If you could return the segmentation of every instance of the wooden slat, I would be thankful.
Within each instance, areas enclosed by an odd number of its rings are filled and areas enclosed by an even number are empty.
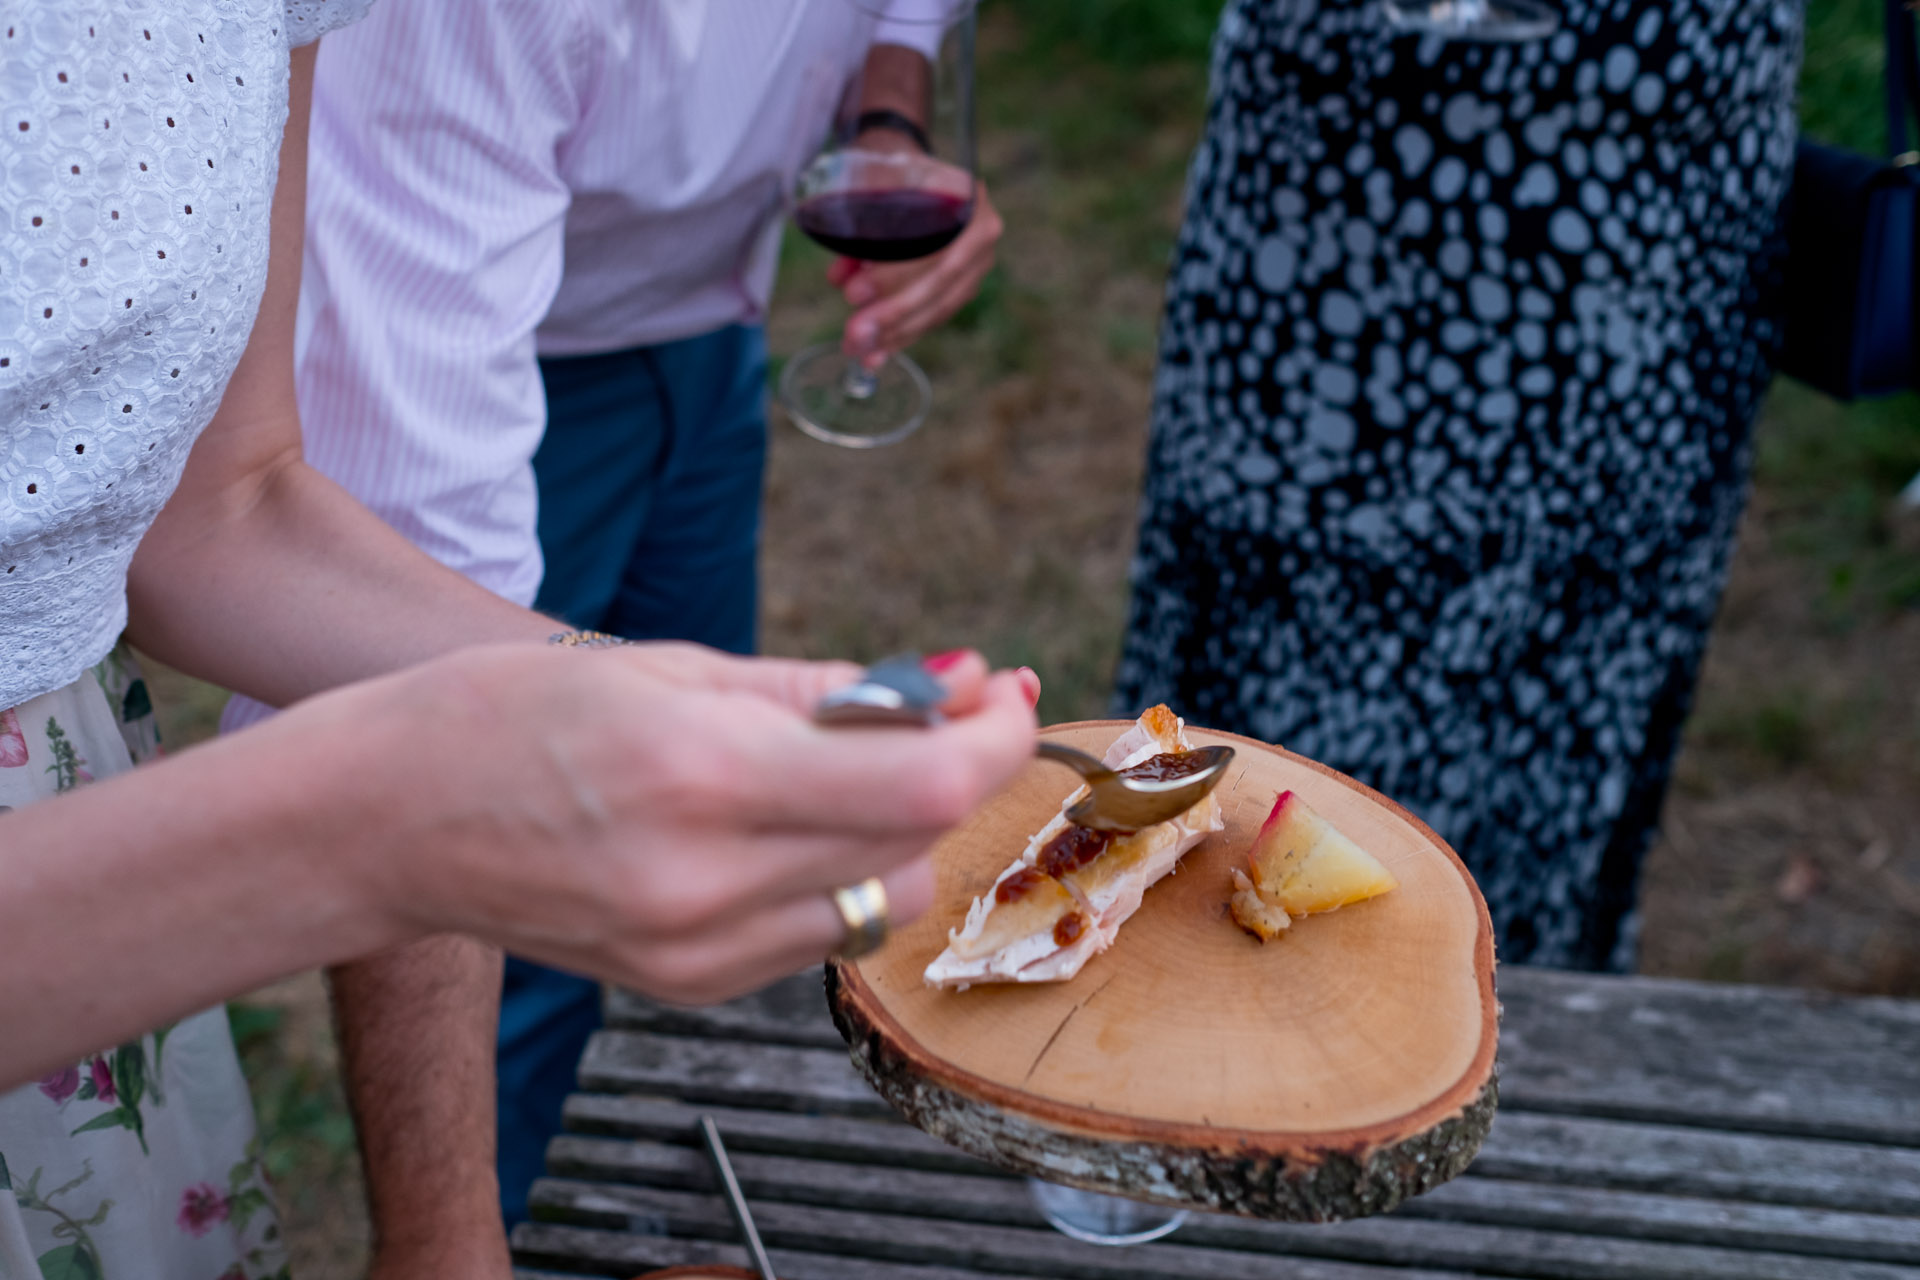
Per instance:
[[[849,1115],[892,1116],[892,1109],[858,1076],[844,1051],[610,1030],[593,1035],[579,1068],[579,1083],[584,1090],[665,1094],[695,1100],[723,1101],[732,1105],[794,1111],[832,1111]]]
[[[1511,966],[1501,970],[1503,1108],[1920,1147],[1920,1001],[1838,997],[1817,993],[1660,979],[1586,975]],[[842,1046],[828,1018],[818,970],[796,976],[743,1001],[707,1010],[666,1009],[625,993],[611,993],[608,1008],[611,1026],[826,1049]]]
[[[843,1048],[843,1040],[832,1024],[825,1000],[823,970],[817,966],[744,997],[720,1005],[691,1008],[664,1005],[621,989],[607,989],[605,1000],[606,1023],[610,1027],[824,1048]]]
[[[1498,1115],[1488,1140],[1470,1172],[1482,1176],[1896,1215],[1920,1215],[1920,1151],[1823,1140],[1724,1133],[1706,1129],[1510,1112]]]
[[[744,1249],[717,1241],[691,1241],[547,1223],[525,1223],[516,1228],[512,1240],[516,1257],[567,1266],[571,1272],[629,1277],[639,1268],[716,1264],[752,1268]],[[980,1280],[980,1273],[772,1248],[768,1256],[781,1280]],[[516,1271],[515,1280],[556,1280],[556,1273]],[[995,1280],[1039,1280],[1031,1276],[1000,1276]]]
[[[1712,1134],[1696,1130],[1550,1117],[1502,1116],[1469,1176],[1531,1181],[1920,1218],[1920,1153],[1810,1140]],[[758,1151],[852,1162],[978,1173],[998,1171],[900,1122],[695,1106],[660,1098],[581,1094],[567,1100],[567,1126],[576,1132],[690,1144],[700,1110],[712,1112],[734,1145]]]
[[[1800,1139],[1715,1134],[1701,1130],[1572,1118],[1502,1115],[1469,1175],[1920,1218],[1920,1152]],[[813,1116],[709,1106],[732,1142],[765,1152],[880,1164],[979,1172],[985,1165],[896,1120]],[[701,1107],[658,1098],[580,1093],[567,1101],[567,1125],[577,1132],[689,1142]]]
[[[1501,1045],[1503,1107],[1691,1124],[1707,1127],[1920,1146],[1920,1001],[1839,997],[1821,993],[1643,978],[1622,978],[1511,968],[1500,971],[1499,988],[1505,1010]]]
[[[713,1114],[731,1147],[846,1161],[993,1173],[992,1167],[894,1118],[867,1119],[760,1111],[722,1106],[698,1106],[662,1098],[599,1094],[574,1094],[565,1101],[564,1124],[573,1132],[685,1143],[693,1143],[699,1114]]]
[[[1112,1280],[1274,1280],[1277,1265],[1272,1255],[1165,1243],[1116,1250],[1075,1241],[1049,1229],[1027,1229],[931,1219],[912,1219],[832,1208],[761,1201],[753,1206],[758,1229],[769,1245],[817,1253],[974,1270],[997,1276],[1007,1273]],[[534,1184],[531,1203],[539,1221],[619,1229],[637,1216],[650,1222],[663,1220],[671,1234],[716,1239],[731,1239],[732,1224],[717,1197],[649,1188],[545,1179]],[[1466,1273],[1423,1269],[1387,1268],[1320,1258],[1288,1257],[1284,1263],[1287,1280],[1465,1280]],[[523,1248],[530,1261],[541,1261],[541,1256]],[[1897,1280],[1889,1274],[1871,1280]]]
[[[1119,1251],[1079,1244],[1048,1230],[942,1218],[936,1182],[978,1181],[986,1193],[1024,1193],[1008,1183],[920,1174],[914,1187],[896,1171],[891,1192],[873,1171],[849,1170],[870,1177],[853,1205],[799,1205],[761,1199],[753,1205],[763,1236],[790,1247],[907,1260],[903,1247],[918,1261],[995,1270],[1029,1267],[1051,1275],[1214,1278],[1273,1275],[1272,1259],[1284,1257],[1291,1276],[1383,1280],[1381,1269],[1392,1275],[1454,1273],[1534,1277],[1538,1280],[1920,1280],[1920,1269],[1879,1263],[1389,1217],[1325,1227],[1256,1223],[1230,1218],[1196,1217],[1172,1243]],[[621,1226],[635,1215],[664,1219],[671,1234],[709,1234],[727,1229],[717,1198],[654,1188],[549,1179],[535,1185],[535,1215],[586,1226]],[[872,1209],[889,1196],[910,1208],[898,1214]]]
[[[1875,1213],[1920,1214],[1920,1151],[1884,1146],[1716,1132],[1708,1129],[1532,1114],[1503,1110],[1473,1171],[1493,1176]],[[721,1106],[891,1119],[894,1114],[859,1078],[842,1053],[832,1050],[610,1031],[595,1036],[581,1069],[586,1088],[670,1096]],[[594,1114],[619,1115],[618,1105],[581,1098],[574,1103],[577,1123],[591,1127]],[[874,1138],[872,1159],[902,1139],[883,1136]]]
[[[1351,1223],[1330,1227],[1283,1226],[1221,1217],[1198,1217],[1182,1230],[1181,1241],[1250,1250],[1320,1253],[1361,1258],[1418,1256],[1417,1249],[1451,1247],[1452,1256],[1432,1259],[1450,1265],[1510,1246],[1510,1226],[1545,1231],[1860,1260],[1920,1264],[1920,1220],[1887,1217],[1467,1179],[1411,1203],[1389,1224]],[[735,1169],[749,1198],[1028,1227],[1043,1224],[1023,1184],[1000,1178],[736,1153]],[[670,1189],[716,1189],[703,1156],[693,1149],[618,1139],[562,1137],[548,1151],[553,1174],[591,1182],[624,1182]],[[1468,1231],[1443,1230],[1452,1246],[1438,1236],[1432,1222],[1471,1224]]]
[[[1197,1216],[1172,1242],[1123,1251],[1093,1250],[1040,1227],[1022,1184],[900,1123],[853,1072],[826,1015],[817,971],[716,1010],[673,1010],[618,993],[581,1069],[589,1093],[568,1100],[569,1129],[549,1152],[555,1170],[605,1182],[546,1181],[535,1192],[541,1212],[568,1220],[519,1228],[522,1260],[609,1273],[719,1256],[733,1230],[717,1199],[683,1190],[710,1185],[704,1161],[690,1146],[697,1112],[716,1114],[771,1244],[784,1280],[963,1280],[1017,1273],[1116,1280],[1224,1280],[1285,1275],[1303,1280],[1376,1280],[1460,1273],[1570,1280],[1920,1280],[1920,1002],[1843,1000],[1791,992],[1503,969],[1503,1112],[1471,1173],[1383,1219],[1316,1228]]]
[[[1819,1209],[1516,1182],[1466,1176],[1402,1205],[1394,1215],[1403,1218],[1432,1218],[1654,1240],[1920,1265],[1920,1219]]]

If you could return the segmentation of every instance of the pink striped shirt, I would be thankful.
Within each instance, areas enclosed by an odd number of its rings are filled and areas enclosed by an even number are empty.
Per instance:
[[[383,0],[364,23],[327,41],[320,58],[312,123],[307,254],[296,376],[310,459],[431,554],[513,600],[530,602],[541,575],[530,459],[546,424],[535,356],[595,353],[690,336],[763,315],[774,283],[783,185],[823,139],[846,78],[875,40],[923,44],[927,28],[910,24],[953,0],[892,0],[881,23],[848,0]]]
[[[513,601],[531,603],[542,575],[531,459],[546,426],[536,355],[596,353],[690,336],[764,315],[776,271],[782,188],[824,138],[847,77],[875,42],[928,48],[940,29],[927,23],[964,0],[381,0],[368,19],[326,40],[319,59],[311,126],[306,249],[295,370],[308,459],[431,555]],[[230,731],[265,717],[267,708],[236,696],[221,722]]]

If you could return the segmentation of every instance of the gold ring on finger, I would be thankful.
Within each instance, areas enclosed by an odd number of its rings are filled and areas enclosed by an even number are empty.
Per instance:
[[[886,940],[889,930],[888,901],[885,888],[879,878],[870,878],[855,885],[835,890],[830,897],[844,924],[845,938],[836,953],[842,959],[854,959],[877,950]]]

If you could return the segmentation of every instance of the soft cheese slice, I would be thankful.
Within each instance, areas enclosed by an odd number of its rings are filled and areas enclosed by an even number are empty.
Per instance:
[[[1121,926],[1140,906],[1146,889],[1173,869],[1180,857],[1211,832],[1224,829],[1218,800],[1210,795],[1174,820],[1111,839],[1068,824],[1063,812],[1087,793],[1083,786],[1069,796],[1058,813],[1034,835],[1018,859],[997,879],[993,890],[975,900],[962,927],[949,933],[949,946],[924,972],[929,985],[962,989],[974,983],[1063,981],[1076,975],[1089,959],[1111,945]],[[1163,706],[1155,706],[1113,743],[1102,759],[1110,768],[1125,769],[1162,753],[1191,750],[1182,721]],[[1031,886],[1022,870],[1048,882]],[[1016,882],[1022,889],[1010,896],[1001,889]]]
[[[1390,872],[1313,809],[1296,792],[1282,792],[1249,851],[1250,876],[1237,870],[1232,873],[1236,891],[1228,904],[1237,923],[1265,940],[1290,925],[1290,918],[1329,911],[1383,894],[1398,886]]]

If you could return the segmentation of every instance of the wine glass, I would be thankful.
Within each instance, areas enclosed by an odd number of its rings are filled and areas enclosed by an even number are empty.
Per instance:
[[[1048,1224],[1069,1237],[1089,1243],[1113,1246],[1132,1246],[1163,1238],[1179,1228],[1189,1216],[1186,1210],[1080,1190],[1034,1178],[1028,1178],[1029,1193]]]
[[[1535,0],[1382,0],[1389,22],[1403,30],[1455,39],[1491,42],[1520,42],[1540,39],[1552,34],[1560,23],[1556,12]]]
[[[960,235],[973,215],[976,197],[974,109],[974,17],[972,0],[924,0],[914,5],[890,4],[876,25],[865,57],[850,75],[827,143],[797,174],[790,192],[790,214],[800,231],[836,254],[868,262],[906,261],[937,253]],[[780,402],[799,428],[819,440],[846,447],[872,448],[902,440],[923,424],[932,400],[927,375],[905,354],[894,354],[873,370],[843,355],[837,342],[808,347],[788,360],[779,380]],[[849,0],[864,10],[876,10],[878,0]]]

